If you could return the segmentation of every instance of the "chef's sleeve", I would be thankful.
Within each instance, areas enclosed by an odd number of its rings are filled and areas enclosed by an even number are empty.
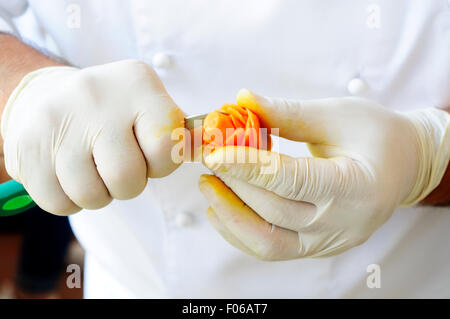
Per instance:
[[[19,35],[18,31],[15,26],[13,20],[14,18],[19,16],[23,14],[26,10],[28,6],[28,2],[25,0],[0,0],[0,32],[4,32],[13,34],[17,36]]]

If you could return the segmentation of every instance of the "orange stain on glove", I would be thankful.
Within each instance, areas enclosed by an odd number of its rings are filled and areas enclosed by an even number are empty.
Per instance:
[[[204,121],[203,128],[203,144],[211,150],[224,146],[246,146],[263,149],[267,143],[265,143],[266,134],[262,133],[259,119],[257,115],[248,109],[244,107],[231,104],[225,104],[219,109],[208,114]]]

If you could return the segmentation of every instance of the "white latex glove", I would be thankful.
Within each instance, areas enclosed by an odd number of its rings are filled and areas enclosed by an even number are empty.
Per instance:
[[[341,98],[301,101],[258,97],[245,89],[238,94],[238,104],[249,108],[260,116],[264,127],[279,128],[280,136],[297,141],[307,142],[313,158],[295,158],[255,149],[245,149],[249,152],[257,152],[261,159],[269,157],[276,168],[272,174],[262,162],[237,164],[225,161],[225,153],[243,151],[242,147],[227,147],[216,150],[206,158],[205,162],[217,177],[207,175],[200,177],[199,186],[211,205],[207,214],[213,225],[233,245],[250,254],[265,260],[280,260],[304,257],[316,257],[333,255],[365,242],[391,215],[398,205],[412,205],[424,198],[438,185],[446,169],[450,157],[449,114],[437,109],[428,109],[407,113],[394,112],[367,100],[356,98]]]
[[[173,129],[185,126],[183,113],[169,96],[155,72],[145,63],[133,60],[119,62],[81,69],[70,67],[48,67],[27,74],[11,95],[2,116],[1,131],[4,141],[5,166],[10,176],[22,184],[36,203],[44,210],[59,215],[68,215],[83,208],[96,209],[106,206],[112,199],[129,199],[138,195],[145,188],[148,177],[162,177],[172,172],[178,166],[171,159],[171,147],[178,141],[172,141],[170,136]]]

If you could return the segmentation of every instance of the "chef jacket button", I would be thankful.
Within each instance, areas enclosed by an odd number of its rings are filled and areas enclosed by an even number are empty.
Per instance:
[[[175,222],[177,226],[182,227],[187,227],[193,224],[193,218],[190,214],[186,213],[178,213],[175,217]]]
[[[156,68],[163,69],[167,69],[171,67],[172,65],[172,61],[171,57],[167,54],[163,53],[157,53],[153,56],[152,61],[152,65]]]
[[[353,78],[353,79],[349,81],[347,86],[348,92],[352,95],[361,95],[365,93],[368,89],[366,82],[359,78]]]

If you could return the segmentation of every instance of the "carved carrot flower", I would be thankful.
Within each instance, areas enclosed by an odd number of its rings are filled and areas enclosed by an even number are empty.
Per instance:
[[[256,114],[244,107],[231,104],[224,104],[221,108],[208,114],[204,121],[203,128],[203,144],[212,151],[217,148],[224,146],[247,146],[257,148],[262,148],[268,143],[263,143],[267,135],[262,133],[260,122]]]

